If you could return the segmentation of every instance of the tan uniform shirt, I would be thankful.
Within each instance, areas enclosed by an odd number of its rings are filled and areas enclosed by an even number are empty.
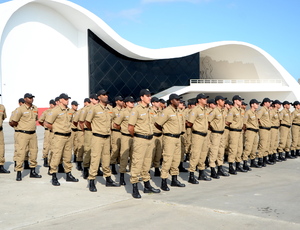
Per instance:
[[[96,133],[104,135],[110,135],[111,133],[111,127],[112,117],[110,112],[111,112],[107,106],[104,106],[100,104],[96,104],[98,105],[93,106],[91,110],[88,113],[85,120],[91,123],[92,131],[94,133]]]
[[[238,108],[234,106],[228,113],[227,118],[226,116],[226,121],[230,123],[231,123],[229,127],[232,129],[242,129],[243,125],[243,115],[244,115],[241,108]]]
[[[115,107],[109,111],[113,112],[112,113],[112,127],[110,128],[115,129],[113,125],[114,124],[116,119],[118,119],[116,118],[120,116],[119,115],[122,110],[122,108],[120,108],[116,106],[117,107]]]
[[[207,133],[208,129],[208,119],[207,121],[208,112],[206,108],[204,108],[199,105],[198,105],[194,107],[190,113],[188,120],[188,122],[192,123],[193,125],[192,129],[199,132],[206,133]]]
[[[257,116],[259,120],[259,125],[263,127],[269,128],[271,127],[270,114],[270,110],[264,106],[260,108],[257,113]]]
[[[72,113],[69,108],[66,108],[62,105],[57,105],[56,107],[52,109],[52,111],[47,114],[46,118],[46,122],[50,124],[52,124],[52,130],[55,134],[55,132],[64,133],[70,133],[71,131],[71,127]]]
[[[295,109],[292,113],[291,116],[292,114],[292,123],[296,124],[300,124],[300,110]]]
[[[76,129],[77,127],[73,124],[73,120],[75,116],[75,114],[78,112],[73,109],[70,109],[69,112],[72,113],[71,126],[72,129]]]
[[[244,123],[246,126],[246,128],[257,129],[259,129],[259,127],[257,115],[256,111],[253,111],[250,109],[246,111],[244,118]]]
[[[269,113],[270,113],[270,116],[271,126],[279,127],[280,125],[280,114],[279,110],[273,109],[271,109]]]
[[[291,113],[290,110],[284,108],[280,113],[280,116],[281,124],[287,125],[291,126],[289,125],[292,125]]]
[[[181,132],[184,133],[186,132],[186,128],[185,123],[186,123],[185,114],[185,110],[181,110],[179,109],[178,111],[181,123]]]
[[[172,106],[170,105],[165,109],[163,110],[160,116],[157,120],[156,123],[161,126],[162,126],[163,130],[162,129],[163,133],[176,134],[181,134],[182,130],[182,116],[180,116],[179,111]]]
[[[3,124],[3,120],[5,120],[7,116],[6,117],[6,113],[4,105],[0,104],[0,128]]]
[[[156,133],[161,133],[163,132],[156,128],[156,126],[154,124],[157,120],[161,114],[162,112],[162,110],[158,110],[151,108],[150,109],[150,114],[152,118],[153,128],[153,132]]]
[[[136,133],[142,135],[152,135],[153,133],[152,123],[152,119],[150,114],[150,110],[149,106],[145,106],[141,104],[133,108],[129,119],[128,124],[135,126],[134,131]]]
[[[79,118],[81,114],[82,110],[83,109],[85,108],[82,108],[80,109],[73,114],[73,120],[72,118],[73,122],[77,123],[76,122],[78,123],[77,128],[77,129],[81,131],[82,129],[80,127],[79,122]]]
[[[29,107],[25,104],[23,104],[15,110],[15,111],[12,115],[12,120],[19,123],[15,129],[17,130],[30,131],[35,131],[36,129],[36,122],[38,118],[38,110],[36,106],[32,105],[32,107]]]
[[[225,119],[226,113],[225,115],[224,109],[222,109],[218,107],[216,107],[208,116],[208,122],[210,122],[210,126],[212,127],[212,130],[217,131],[224,131],[225,127]]]
[[[79,116],[79,120],[80,122],[84,122],[86,119],[86,117],[89,111],[92,109],[93,105],[91,104],[90,104],[86,106],[81,109],[81,112]],[[87,128],[85,124],[84,123],[84,128]]]
[[[120,111],[122,112],[120,112],[118,117],[116,118],[114,123],[121,126],[121,132],[126,134],[130,134],[128,130],[128,123],[129,119],[132,109],[128,108],[125,108]]]

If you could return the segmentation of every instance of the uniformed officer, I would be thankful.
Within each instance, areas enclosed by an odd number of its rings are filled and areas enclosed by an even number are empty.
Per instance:
[[[149,171],[151,167],[153,147],[153,130],[149,106],[151,99],[151,92],[147,89],[142,89],[139,94],[141,100],[140,104],[133,108],[128,122],[128,130],[132,137],[133,135],[133,149],[131,171],[131,176],[130,181],[133,186],[133,190],[132,195],[135,198],[141,198],[138,188],[139,177],[141,177],[144,182],[144,193],[160,193],[160,190],[152,187],[150,183],[150,175]]]
[[[71,158],[72,160],[72,148],[71,131],[71,127],[72,113],[68,107],[69,99],[71,99],[67,94],[63,93],[59,97],[59,104],[48,114],[46,118],[45,123],[48,129],[52,130],[53,134],[52,143],[51,141],[52,147],[52,155],[50,163],[50,174],[52,174],[52,185],[56,186],[60,185],[56,175],[58,171],[58,166],[60,163],[61,159],[63,159],[63,164],[66,175],[66,181],[73,182],[78,182],[79,180],[74,177],[71,173],[72,167]]]
[[[187,121],[187,126],[192,128],[192,139],[190,156],[189,163],[189,178],[188,183],[196,184],[200,183],[195,179],[194,173],[198,166],[199,171],[199,175],[198,180],[204,180],[208,181],[212,179],[208,177],[204,173],[205,167],[205,162],[207,155],[207,137],[208,129],[207,110],[206,105],[208,96],[202,93],[201,93],[196,96],[197,105],[192,110]]]
[[[211,169],[211,177],[215,179],[219,179],[219,175],[222,176],[229,176],[229,174],[228,173],[224,171],[223,166],[222,168],[224,157],[224,149],[223,136],[225,128],[225,121],[226,115],[224,111],[224,108],[225,100],[228,100],[222,96],[216,96],[215,99],[217,106],[208,116],[209,128],[211,132],[210,137],[211,146],[209,152],[209,165]],[[216,164],[217,162],[218,168],[218,172],[217,174],[215,170]]]
[[[170,172],[172,178],[171,186],[181,187],[185,187],[185,185],[178,181],[177,176],[179,175],[179,171],[178,167],[180,163],[181,155],[181,142],[180,138],[182,130],[182,117],[180,117],[178,109],[181,97],[176,94],[170,94],[169,99],[170,105],[165,109],[163,111],[160,116],[155,123],[156,127],[163,132],[163,158],[161,174],[162,181],[161,184],[161,189],[165,191],[169,191],[170,190],[167,184],[167,179]]]
[[[281,153],[285,152],[285,159],[294,159],[294,157],[290,155],[291,135],[291,131],[292,119],[290,109],[291,102],[285,101],[281,104],[283,105],[283,109],[280,113],[280,122],[281,120],[280,127],[280,139],[278,148],[278,152]]]
[[[122,109],[118,117],[115,119],[114,128],[119,129],[122,135],[121,138],[120,160],[120,165],[119,169],[120,173],[120,185],[126,185],[125,179],[124,176],[126,172],[126,168],[128,164],[128,160],[130,157],[130,161],[131,163],[133,148],[133,138],[129,132],[128,129],[128,123],[131,112],[134,107],[134,103],[135,101],[133,97],[129,96],[124,99],[125,107],[126,108]]]
[[[72,113],[71,128],[72,131],[71,132],[72,150],[73,150],[74,158],[73,162],[77,162],[76,155],[77,157],[78,145],[77,137],[78,135],[78,129],[74,123],[73,122],[74,117],[76,114],[78,109],[78,105],[79,105],[77,101],[72,101],[71,103],[71,107],[70,112]],[[81,164],[78,164],[77,167],[78,170],[81,171],[83,170]]]
[[[228,146],[229,140],[228,142],[229,138],[229,127],[226,123],[225,121],[225,128],[223,136],[224,150],[224,161],[228,162]],[[224,114],[225,112],[225,119],[226,121],[226,117],[227,117],[230,110],[233,106],[233,104],[230,100],[226,100],[225,103]]]
[[[160,106],[162,110],[166,108],[166,101],[164,99],[159,99],[160,105]]]
[[[281,104],[283,104],[278,100],[274,100],[271,105],[272,109],[270,111],[271,131],[270,129],[270,154],[272,154],[272,162],[274,163],[283,161],[282,160],[282,156],[277,158],[276,153],[277,155],[277,150],[279,143],[279,136],[280,118],[280,113],[279,109],[281,108]]]
[[[248,159],[250,155],[251,163],[251,167],[261,168],[261,166],[258,166],[256,162],[255,163],[256,154],[258,143],[258,135],[259,127],[257,115],[256,110],[258,109],[259,105],[262,102],[259,102],[255,99],[251,99],[249,105],[250,103],[250,109],[246,111],[244,118],[244,122],[245,138],[245,142],[244,151],[242,157],[244,163],[243,165],[243,169],[249,171],[253,170],[248,166]]]
[[[291,156],[297,158],[298,155],[299,157],[300,151],[300,103],[299,101],[295,101],[293,104],[293,105],[295,109],[292,113],[292,137],[291,152]]]
[[[111,164],[112,174],[117,174],[116,167],[117,162],[120,157],[121,140],[121,136],[122,136],[119,129],[115,129],[114,126],[115,120],[119,115],[124,105],[123,98],[122,96],[116,96],[115,99],[116,106],[112,109],[112,125],[111,144]]]
[[[242,109],[240,108],[242,103],[243,97],[242,99],[239,95],[235,95],[232,99],[233,103],[233,107],[232,108],[229,112],[226,118],[226,122],[229,127],[229,144],[228,148],[229,150],[228,154],[229,172],[231,174],[235,175],[238,173],[235,171],[246,172],[240,164],[242,160],[241,158],[243,150],[242,128],[243,126],[243,116]],[[236,162],[236,169],[233,168],[233,163]]]
[[[192,129],[188,126],[186,124],[186,133],[185,146],[185,150],[186,156],[185,161],[189,161],[190,157],[191,146],[192,136]],[[192,110],[196,105],[196,99],[194,98],[188,100],[188,107],[185,111],[185,120],[187,121],[189,117],[190,113]]]
[[[28,146],[30,154],[29,158],[31,171],[29,176],[32,178],[41,178],[42,176],[37,174],[35,171],[37,164],[37,158],[38,148],[36,130],[36,123],[38,116],[38,111],[37,107],[32,104],[34,96],[27,92],[24,96],[25,104],[24,104],[16,109],[12,116],[11,122],[11,126],[16,127],[14,132],[18,132],[17,138],[16,140],[18,149],[16,152],[17,154],[15,171],[17,171],[17,175],[16,180],[21,182],[22,178],[23,163],[26,153],[26,149]]]
[[[155,169],[154,176],[158,177],[161,176],[160,170],[159,170],[161,162],[163,148],[162,145],[162,131],[156,128],[156,126],[154,125],[156,121],[159,117],[162,111],[161,104],[158,98],[156,97],[152,97],[151,100],[152,107],[150,109],[150,113],[152,117],[153,129],[153,133],[154,137],[153,138],[153,149],[152,164]]]
[[[6,117],[6,113],[4,105],[0,104],[0,173],[10,173],[10,171],[5,169],[4,167],[5,161],[5,148],[4,143],[3,126],[3,120],[5,120],[7,116]],[[0,95],[1,97],[1,93]]]
[[[181,148],[180,153],[181,151],[181,157],[179,167],[179,172],[188,172],[188,170],[184,168],[183,164],[184,160],[185,150],[186,128],[185,108],[186,110],[185,100],[184,102],[181,98],[178,108],[179,116],[181,118],[181,122],[182,130],[180,138],[181,143],[180,148]]]
[[[88,180],[89,178],[89,190],[92,192],[96,192],[95,179],[97,175],[100,163],[102,161],[102,167],[104,176],[106,179],[106,187],[114,187],[119,186],[111,179],[110,158],[110,143],[111,127],[112,117],[110,113],[110,109],[107,107],[108,97],[108,92],[102,89],[97,94],[100,102],[91,109],[88,113],[86,117],[85,122],[87,128],[92,131],[91,152],[91,159]]]
[[[44,133],[43,150],[43,162],[44,160],[43,166],[45,167],[49,167],[48,161],[48,157],[50,144],[50,140],[49,135],[50,137],[50,132],[48,128],[44,125],[45,117],[46,119],[46,114],[51,112],[51,111],[55,106],[56,104],[54,100],[52,98],[49,102],[49,108],[44,111],[43,112],[40,117],[38,121],[40,125],[44,127],[45,129]]]

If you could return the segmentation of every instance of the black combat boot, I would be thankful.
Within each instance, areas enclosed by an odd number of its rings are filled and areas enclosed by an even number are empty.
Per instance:
[[[184,162],[188,162],[190,158],[190,153],[186,153],[185,157]]]
[[[274,164],[276,164],[276,158],[275,160],[273,154],[269,154],[268,157],[269,161]]]
[[[89,168],[88,167],[84,167],[83,170],[83,179],[87,179],[89,175]]]
[[[214,167],[211,167],[211,178],[218,179],[220,178],[217,174]]]
[[[49,167],[48,160],[47,156],[46,158],[43,159],[44,163],[43,164],[44,167]]]
[[[42,176],[37,174],[35,171],[35,168],[31,168],[30,174],[30,178],[42,178]]]
[[[297,158],[297,154],[296,154],[295,150],[291,150],[291,156],[295,158]]]
[[[25,160],[24,163],[24,169],[30,169],[29,165],[29,161],[27,160]]]
[[[167,184],[167,179],[162,179],[161,185],[161,189],[165,191],[170,191],[170,189]]]
[[[264,167],[263,166],[263,158],[258,158],[258,163],[257,161],[258,166]]]
[[[178,169],[179,169],[179,172],[188,172],[188,170],[186,170],[183,166],[183,162],[180,162]]]
[[[160,172],[159,168],[155,168],[154,176],[156,177],[160,177],[161,176],[161,172]]]
[[[73,159],[73,163],[77,162],[77,158],[75,153],[74,155]]]
[[[138,184],[136,183],[131,185],[133,185],[133,190],[132,194],[133,198],[138,198],[136,199],[141,198],[141,196],[138,189]]]
[[[206,175],[205,171],[203,170],[199,170],[199,174],[198,179],[199,180],[211,181],[212,179]]]
[[[282,152],[277,153],[279,154],[279,155],[278,159],[282,161],[286,161],[285,157],[284,157]]]
[[[116,164],[111,164],[111,172],[113,175],[117,175],[116,166]]]
[[[124,177],[124,173],[120,173],[120,185],[126,185],[125,178]]]
[[[62,164],[59,164],[58,167],[58,173],[64,173],[64,171],[65,173],[64,168]]]
[[[243,165],[243,169],[247,171],[252,171],[252,169],[248,166],[248,162],[246,160],[242,162],[245,163]]]
[[[89,190],[92,192],[97,192],[97,189],[95,185],[95,180],[89,180]]]
[[[72,172],[68,172],[67,174],[66,172],[66,181],[71,182],[78,182],[79,180],[74,177],[71,173]]]
[[[22,175],[21,171],[17,171],[17,174],[16,181],[21,181],[22,179]]]
[[[273,158],[275,161],[276,162],[282,162],[282,160],[278,158],[276,153],[273,153]]]
[[[177,180],[177,175],[172,175],[172,177],[171,186],[176,187],[185,187],[185,184],[184,184]]]
[[[5,169],[3,165],[0,165],[0,173],[2,174],[6,174],[10,173],[10,171]]]
[[[243,169],[242,164],[241,166],[240,162],[236,162],[236,171],[241,172],[247,172],[247,170]]]
[[[255,160],[256,159],[251,159],[251,162],[250,167],[255,168],[262,168],[262,166],[257,164]]]
[[[52,173],[52,185],[56,186],[60,186],[60,182],[59,184],[56,174],[57,173]]]
[[[299,156],[300,156],[300,150],[296,150],[296,155]]]
[[[194,172],[190,172],[189,174],[189,178],[188,182],[192,184],[199,184],[199,181],[196,180],[194,174]]]
[[[226,173],[222,166],[218,166],[218,168],[217,175],[226,177],[230,176],[227,172]]]
[[[79,171],[83,171],[82,164],[82,162],[81,161],[77,161],[76,164],[77,164],[76,169]]]
[[[265,164],[274,165],[274,163],[269,161],[268,157],[266,155],[265,157],[264,155],[263,160],[267,163]]]
[[[264,155],[263,160],[262,167],[266,167],[267,165],[267,157],[265,156]]]
[[[291,156],[289,152],[285,152],[285,158],[288,159],[293,159],[295,158]]]
[[[106,177],[106,187],[119,187],[119,184],[118,184],[111,179],[111,176],[107,176],[109,177]]]
[[[233,166],[233,163],[229,163],[229,173],[233,175],[237,175],[237,173]]]
[[[148,182],[144,182],[144,193],[159,193],[162,191],[159,189],[155,189],[155,188],[151,186],[150,181],[146,181]]]

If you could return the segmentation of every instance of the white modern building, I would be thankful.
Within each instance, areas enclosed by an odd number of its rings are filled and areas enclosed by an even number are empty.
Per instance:
[[[235,94],[239,94],[247,100],[254,98],[261,100],[265,97],[276,99],[293,101],[300,98],[300,87],[298,83],[276,60],[263,50],[253,45],[241,42],[229,41],[161,49],[150,49],[138,46],[122,38],[97,16],[85,9],[71,2],[64,0],[14,0],[0,5],[0,68],[1,100],[10,113],[17,105],[17,100],[28,92],[36,96],[34,103],[40,108],[48,107],[48,101],[63,92],[69,94],[72,98],[82,104],[84,98],[102,88],[110,91],[112,98],[117,95],[125,96],[129,95],[136,96],[141,88],[148,88],[158,96],[166,99],[170,93],[177,93],[188,99],[196,96],[201,91],[211,96],[222,95],[230,98]]]

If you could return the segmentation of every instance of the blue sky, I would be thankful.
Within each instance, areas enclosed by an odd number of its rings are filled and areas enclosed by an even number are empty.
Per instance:
[[[298,57],[300,50],[300,44],[299,40],[300,30],[300,0],[190,0],[71,0],[75,3],[89,10],[97,15],[121,36],[126,39],[135,44],[149,48],[161,48],[206,43],[218,41],[241,41],[251,43],[261,48],[270,54],[296,79],[300,78],[300,58]]]

